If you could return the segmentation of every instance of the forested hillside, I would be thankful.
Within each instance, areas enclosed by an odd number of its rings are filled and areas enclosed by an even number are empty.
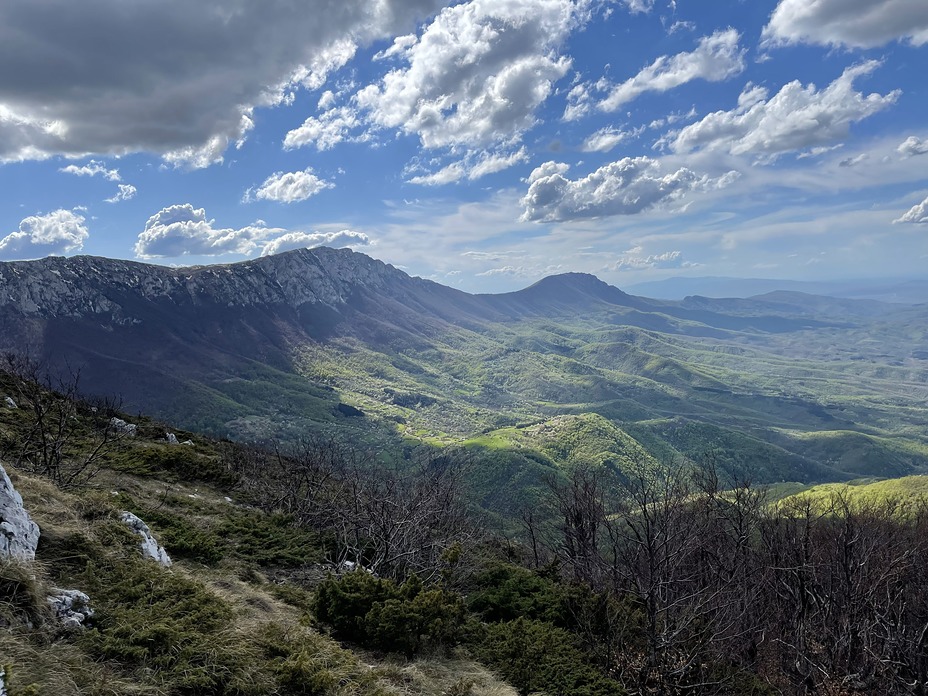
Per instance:
[[[534,506],[510,507],[507,525],[480,507],[470,448],[419,447],[404,462],[384,462],[368,449],[318,437],[285,446],[250,447],[171,428],[146,417],[132,417],[103,401],[83,401],[4,372],[0,385],[9,399],[0,413],[0,456],[10,484],[0,493],[9,544],[0,563],[0,662],[6,693],[193,694],[604,694],[920,693],[927,676],[923,636],[928,626],[928,507],[921,478],[853,488],[812,489],[800,495],[733,482],[711,457],[660,463],[604,419],[554,421],[528,436],[564,464],[539,477]],[[18,493],[40,533],[30,553],[10,515]]]

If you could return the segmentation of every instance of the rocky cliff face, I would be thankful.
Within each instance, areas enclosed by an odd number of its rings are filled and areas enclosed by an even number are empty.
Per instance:
[[[416,282],[391,266],[349,250],[305,249],[237,264],[173,269],[154,265],[85,256],[68,258],[52,257],[37,261],[0,264],[0,310],[12,311],[26,317],[107,317],[119,325],[139,320],[128,306],[128,299],[188,306],[216,305],[230,307],[281,305],[296,308],[306,304],[319,304],[337,308],[360,289],[376,292],[385,290],[391,283]]]

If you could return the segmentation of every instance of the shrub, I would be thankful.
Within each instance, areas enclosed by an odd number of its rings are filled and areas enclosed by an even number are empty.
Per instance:
[[[127,509],[143,518],[153,529],[160,544],[164,546],[172,558],[184,558],[210,565],[217,563],[223,558],[224,552],[220,538],[212,532],[201,530],[181,516],[158,510],[144,510],[134,506],[127,506]]]
[[[318,533],[297,526],[291,516],[280,514],[265,514],[257,512],[235,512],[217,531],[227,544],[231,544],[235,554],[243,560],[261,567],[296,567],[318,561],[321,556],[321,547]]]
[[[426,646],[440,648],[456,644],[460,639],[465,616],[462,598],[439,587],[426,589],[415,574],[400,586],[389,580],[377,578],[363,571],[356,571],[337,578],[328,578],[318,588],[313,606],[317,618],[330,626],[338,637],[387,652],[399,652],[411,658]]]
[[[339,692],[338,686],[351,684],[362,688],[361,693],[377,694],[372,674],[361,665],[352,653],[341,648],[331,640],[297,626],[284,627],[278,624],[267,624],[258,630],[257,642],[279,687],[279,693],[285,696],[314,696]],[[351,693],[359,692],[356,687]]]
[[[477,588],[468,595],[468,608],[487,622],[510,621],[520,617],[564,625],[565,592],[557,583],[526,568],[498,562],[476,576],[475,583]]]
[[[261,693],[267,689],[266,676],[254,669],[257,649],[229,627],[233,616],[232,608],[219,597],[201,585],[143,559],[132,559],[102,567],[91,563],[85,572],[83,583],[95,604],[94,627],[79,638],[82,644],[91,654],[155,671],[171,693],[182,694],[238,694]]]
[[[317,619],[332,628],[335,635],[340,638],[358,643],[366,643],[368,638],[365,618],[374,605],[398,597],[397,587],[394,582],[374,577],[361,569],[338,577],[330,577],[323,581],[317,589],[312,608]]]
[[[474,635],[472,649],[481,661],[498,672],[524,695],[535,692],[543,692],[549,696],[621,696],[626,693],[618,683],[608,678],[586,663],[586,656],[575,647],[572,634],[549,623],[520,618],[513,621],[489,625]]]

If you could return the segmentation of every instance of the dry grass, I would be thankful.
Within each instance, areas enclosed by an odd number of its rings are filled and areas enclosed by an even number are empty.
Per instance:
[[[457,659],[452,659],[433,657],[424,657],[408,662],[385,663],[374,669],[388,693],[406,696],[518,696],[518,691],[501,681],[480,664],[461,656]]]

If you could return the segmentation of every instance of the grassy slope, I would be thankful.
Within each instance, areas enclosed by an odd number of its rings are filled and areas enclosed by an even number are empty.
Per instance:
[[[916,475],[884,480],[862,479],[846,483],[831,483],[812,486],[785,496],[775,496],[781,504],[790,504],[808,501],[824,508],[830,507],[835,501],[844,499],[852,504],[871,505],[899,505],[903,509],[928,501],[928,476]]]
[[[260,513],[224,485],[215,442],[192,434],[194,446],[169,445],[163,441],[164,426],[143,418],[138,437],[122,442],[88,486],[75,491],[63,491],[47,480],[4,465],[42,532],[35,564],[0,562],[0,665],[8,667],[10,693],[98,694],[303,694],[423,694],[469,693],[475,696],[515,696],[515,691],[467,657],[403,660],[348,650],[312,627],[306,573],[322,556],[322,542],[313,533],[293,527],[285,517]],[[77,588],[89,593],[95,613],[90,630],[63,631],[49,615],[44,597],[52,587]],[[144,519],[175,561],[169,570],[141,558],[138,539],[117,519],[122,510],[131,510]],[[22,409],[0,409],[0,433],[7,442],[21,436],[27,419]]]

